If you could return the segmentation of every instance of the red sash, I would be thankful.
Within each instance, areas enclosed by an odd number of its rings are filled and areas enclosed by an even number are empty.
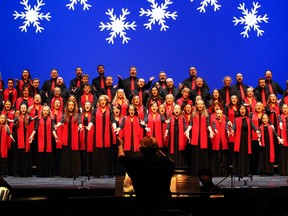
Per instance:
[[[18,97],[17,91],[18,90],[14,89],[12,90],[13,100],[14,101],[11,101],[12,106],[14,106],[14,104],[15,104]],[[10,90],[6,88],[4,91],[4,101],[10,100],[9,99]]]
[[[193,124],[192,126],[191,145],[198,145],[198,141],[200,137],[200,144],[199,148],[202,149],[207,149],[208,147],[208,137],[207,126],[206,117],[201,115],[201,118],[198,113],[196,116],[192,118],[192,122]],[[199,119],[200,117],[201,127],[201,129],[199,123]]]
[[[234,137],[235,135],[234,150],[235,152],[239,152],[240,150],[241,133],[242,123],[242,117],[237,117],[236,120],[236,131]],[[252,154],[251,141],[250,136],[251,138],[251,123],[249,117],[246,116],[245,118],[247,122],[248,130],[248,138],[247,142],[248,148],[248,154]]]
[[[131,123],[131,117],[129,116],[128,115],[125,119],[125,124],[123,128],[121,129],[120,138],[123,138],[124,136],[124,150],[126,151],[130,151],[132,148],[132,140],[133,138],[134,147],[133,145],[134,149],[135,152],[139,152],[140,141],[139,130],[141,128],[140,125],[139,118],[136,116],[133,117],[133,132],[134,136],[132,138]]]
[[[93,152],[94,146],[93,147],[94,135],[94,128],[88,130],[84,127],[82,131],[80,133],[80,150],[86,150],[88,152]],[[83,115],[81,116],[81,120],[83,127],[84,125],[84,120],[85,116],[83,112]],[[90,112],[88,115],[88,124],[90,121],[92,116]],[[87,143],[85,143],[85,138],[87,138]]]
[[[282,120],[283,124],[283,128],[280,132],[281,134],[281,138],[284,139],[284,143],[283,146],[288,146],[288,143],[286,129],[287,127],[285,115],[284,114],[280,114],[282,115],[280,116]]]
[[[96,124],[95,122],[96,138],[96,147],[99,148],[110,147],[111,143],[111,138],[110,140],[111,135],[111,131],[110,116],[109,108],[108,105],[105,109],[107,110],[103,113],[101,107],[97,108],[95,119]],[[105,115],[105,122],[103,122],[103,115]],[[105,123],[105,128],[103,128],[103,126]],[[104,138],[103,136],[104,133]]]
[[[63,146],[68,146],[68,144],[70,144],[71,150],[75,151],[79,150],[78,140],[79,136],[78,129],[78,118],[76,121],[74,116],[71,118],[68,119],[71,121],[71,134],[68,134],[68,128],[69,122],[64,122],[62,134],[64,135],[62,136],[60,135],[62,140],[61,142]],[[71,139],[71,144],[69,143],[68,142],[68,136],[71,136],[70,141]],[[58,128],[57,129],[58,131]],[[59,134],[58,135],[59,137]]]
[[[175,116],[172,116],[170,122],[170,153],[173,154],[174,154],[174,151],[181,151],[185,150],[185,145],[186,145],[185,141],[184,128],[184,121],[183,117],[179,117],[178,120],[179,129],[178,140],[178,148],[180,149],[174,149],[174,135],[175,137],[174,130],[175,120]]]
[[[28,139],[30,135],[28,127],[29,123],[29,117],[27,114],[23,119],[23,117],[21,114],[18,119],[19,123],[18,121],[19,127],[17,129],[17,137],[18,149],[25,149],[25,152],[30,152],[30,144],[28,140]],[[27,122],[26,129],[26,133],[24,136],[25,126],[25,122],[24,118],[25,118]],[[26,138],[25,140],[23,139]]]
[[[40,118],[38,121],[38,152],[44,152],[45,147],[45,143],[46,145],[46,152],[52,152],[52,135],[53,137],[52,131],[52,127],[53,123],[51,118],[49,117],[47,117],[46,124],[46,131],[44,130],[45,128],[45,122],[44,118]],[[45,141],[45,133],[46,135],[46,143]]]
[[[156,113],[155,119],[153,118],[153,114],[149,112],[148,117],[147,127],[150,128],[150,131],[145,134],[148,136],[153,136],[154,133],[155,135],[155,137],[158,143],[158,145],[161,149],[163,147],[163,143],[162,142],[163,136],[161,128],[162,121],[161,123],[161,117],[159,113]]]
[[[228,148],[228,138],[226,130],[226,117],[224,114],[223,117],[221,121],[220,121],[217,119],[214,120],[218,134],[215,134],[215,137],[211,139],[212,145],[212,150],[220,150],[220,143],[223,145],[221,146],[223,150],[227,150]]]
[[[253,112],[255,113],[252,114],[252,119],[251,117],[253,124],[257,127],[255,128],[259,128],[259,120],[258,113]],[[252,131],[252,140],[258,140],[258,136],[256,132],[253,130]]]
[[[83,110],[85,106],[85,102],[89,101],[91,104],[92,106],[94,98],[92,94],[90,92],[88,95],[88,101],[86,98],[87,95],[85,94],[84,93],[81,97],[81,104]]]
[[[57,128],[56,133],[59,139],[59,142],[56,142],[56,149],[60,149],[62,148],[62,144],[63,140],[61,134],[62,136],[63,127],[61,126]],[[57,114],[56,124],[59,122],[60,122],[61,119],[63,115],[63,113],[59,110]],[[52,117],[55,123],[55,116],[56,116],[53,112],[52,115]]]
[[[272,129],[271,125],[266,126],[268,127],[269,139],[270,144],[269,149],[269,162],[273,163],[274,161],[275,163],[275,154],[274,141],[273,137],[274,139],[273,127]],[[264,125],[262,125],[261,124],[260,129],[262,135],[261,138],[261,142],[262,146],[265,146],[264,131]]]
[[[1,131],[0,137],[1,135],[0,146],[0,158],[7,158],[8,154],[8,144],[10,139],[11,141],[11,139],[8,134],[9,134],[8,132],[9,128],[8,125],[5,124],[0,127]]]

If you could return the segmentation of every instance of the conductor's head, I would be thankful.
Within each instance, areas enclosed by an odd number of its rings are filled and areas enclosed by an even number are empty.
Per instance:
[[[156,139],[154,137],[150,136],[145,136],[140,142],[140,151],[142,152],[143,156],[149,156],[147,157],[151,156],[156,155],[156,154],[159,150],[158,144]]]

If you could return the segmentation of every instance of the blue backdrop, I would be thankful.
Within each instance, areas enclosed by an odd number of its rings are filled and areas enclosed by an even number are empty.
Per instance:
[[[273,79],[280,83],[281,87],[286,88],[288,60],[287,0],[232,0],[129,0],[0,0],[0,70],[5,83],[8,78],[20,78],[23,69],[29,69],[33,78],[40,77],[41,83],[50,78],[49,74],[52,68],[58,69],[66,84],[75,76],[75,68],[79,66],[83,68],[84,73],[90,74],[90,81],[98,75],[96,68],[98,64],[103,64],[106,69],[106,75],[114,76],[114,84],[118,81],[117,74],[125,78],[129,75],[129,66],[136,66],[138,70],[138,77],[142,77],[148,80],[150,76],[155,76],[157,80],[159,72],[163,69],[177,84],[188,77],[189,66],[197,67],[198,75],[206,80],[211,90],[222,87],[222,80],[225,75],[231,75],[235,84],[235,76],[239,71],[243,74],[245,83],[253,86],[257,86],[257,79],[264,75],[265,70],[271,69],[273,73]],[[251,27],[249,31],[244,34],[247,27]]]

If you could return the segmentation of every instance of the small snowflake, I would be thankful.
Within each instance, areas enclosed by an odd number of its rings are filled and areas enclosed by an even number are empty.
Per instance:
[[[161,26],[160,31],[164,30],[165,32],[168,27],[170,26],[165,25],[166,21],[165,19],[171,18],[175,20],[176,20],[177,14],[177,12],[169,13],[171,12],[165,10],[169,7],[167,6],[173,3],[173,2],[169,0],[165,0],[165,3],[162,3],[161,6],[158,6],[158,3],[153,0],[146,0],[151,3],[151,10],[147,9],[147,11],[145,11],[142,7],[140,11],[140,16],[147,15],[145,16],[150,16],[149,23],[146,23],[143,25],[147,27],[145,28],[151,30],[153,25],[157,22]]]
[[[122,15],[119,16],[119,18],[115,17],[117,16],[113,14],[114,10],[113,7],[110,11],[108,8],[108,12],[105,13],[110,16],[110,18],[111,22],[109,24],[108,21],[105,25],[103,22],[100,22],[101,25],[99,26],[101,31],[106,30],[104,29],[111,30],[110,35],[111,36],[105,39],[110,43],[114,44],[114,38],[116,38],[118,34],[122,40],[122,44],[127,43],[130,38],[126,36],[126,32],[125,31],[131,28],[131,29],[135,30],[135,28],[137,25],[136,26],[135,21],[131,23],[127,22],[125,22],[126,18],[126,14],[127,15],[131,13],[127,10],[129,9],[123,9],[122,7]]]
[[[16,17],[13,19],[21,18],[19,19],[24,19],[23,24],[23,25],[19,27],[21,30],[27,32],[27,27],[28,27],[32,24],[36,29],[36,33],[40,32],[45,29],[44,28],[40,26],[40,24],[39,20],[41,20],[45,19],[48,21],[50,21],[51,15],[50,17],[50,12],[44,15],[43,13],[39,13],[40,9],[41,11],[41,6],[45,5],[42,0],[37,0],[37,5],[34,5],[34,8],[31,8],[31,6],[27,4],[29,0],[22,0],[24,1],[20,2],[23,6],[24,5],[25,12],[18,13],[17,11],[14,11],[13,17],[14,16]]]
[[[219,3],[218,5],[218,0],[202,0],[200,4],[201,6],[196,9],[200,11],[200,12],[204,12],[205,14],[206,10],[205,8],[208,6],[209,2],[211,6],[214,6],[214,11],[219,10],[220,10],[221,5]],[[195,0],[191,0],[192,3]]]
[[[259,2],[254,3],[253,1],[253,5],[254,7],[249,13],[248,9],[245,9],[245,3],[239,5],[238,9],[241,10],[244,17],[240,17],[239,19],[235,17],[232,18],[234,18],[233,22],[235,23],[235,27],[238,23],[246,25],[245,26],[244,29],[244,31],[240,33],[245,37],[249,38],[249,34],[248,34],[252,27],[255,30],[253,31],[257,31],[257,37],[262,36],[264,32],[264,30],[261,30],[259,25],[257,24],[259,23],[263,22],[261,21],[268,23],[268,18],[266,13],[263,17],[260,15],[257,16],[258,11],[256,10],[262,6],[257,3]]]
[[[70,9],[74,10],[74,5],[76,5],[79,1],[82,6],[83,3],[83,9],[84,11],[87,10],[91,9],[89,8],[92,7],[91,5],[87,3],[89,1],[87,0],[70,0],[70,3],[68,4],[66,4],[66,8],[67,6],[70,11]]]

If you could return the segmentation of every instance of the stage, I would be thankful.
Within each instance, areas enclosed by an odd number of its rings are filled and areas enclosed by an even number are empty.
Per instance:
[[[8,176],[4,178],[12,188],[10,201],[0,202],[1,212],[14,213],[29,213],[29,215],[50,215],[54,214],[69,215],[77,213],[93,213],[100,215],[135,215],[135,195],[127,193],[123,195],[119,189],[119,178],[114,177],[112,178],[107,177],[99,178],[84,176],[76,178],[67,178],[55,177],[51,178],[29,177],[24,178]],[[215,196],[197,191],[191,191],[187,190],[182,193],[178,191],[173,191],[173,204],[170,209],[176,210],[180,210],[190,215],[207,215],[211,213],[225,215],[288,215],[288,189],[287,176],[275,176],[251,176],[242,179],[234,176],[222,177],[214,177],[213,182],[222,188],[222,196]],[[153,201],[153,196],[147,200],[146,206]]]

